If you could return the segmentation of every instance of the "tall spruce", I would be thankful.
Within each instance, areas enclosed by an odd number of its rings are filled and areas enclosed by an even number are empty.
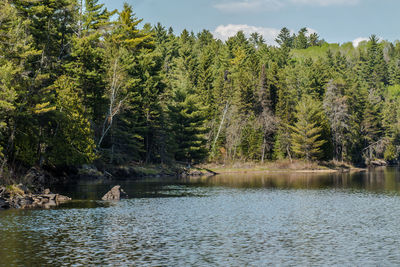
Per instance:
[[[322,151],[321,147],[325,142],[326,144],[326,140],[321,139],[323,129],[321,125],[322,124],[321,117],[323,117],[321,104],[317,101],[308,96],[303,96],[302,100],[298,104],[296,108],[296,121],[294,125],[290,127],[292,130],[291,136],[292,142],[292,148],[295,154],[302,158],[306,159],[308,161],[317,159],[321,159]]]

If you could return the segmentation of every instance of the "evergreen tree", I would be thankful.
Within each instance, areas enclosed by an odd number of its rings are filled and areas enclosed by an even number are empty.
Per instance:
[[[398,159],[399,155],[400,139],[400,113],[397,107],[400,103],[400,90],[399,85],[388,87],[385,95],[386,97],[385,103],[382,116],[383,120],[382,122],[385,134],[385,138],[388,143],[385,148],[384,157],[387,160],[394,160]]]
[[[309,46],[314,47],[312,46],[317,46],[321,44],[321,40],[320,42],[319,37],[317,33],[313,33],[309,35],[308,40]]]
[[[213,83],[214,85],[214,71],[213,67],[215,54],[212,46],[210,45],[204,48],[199,58],[198,73],[198,80],[196,88],[197,93],[200,97],[202,106],[206,109],[206,117],[210,120],[214,115],[215,99]]]
[[[283,27],[275,40],[281,47],[293,48],[294,44],[294,41],[295,37],[293,36],[288,28],[284,27],[284,29]]]
[[[300,29],[294,41],[294,47],[297,49],[305,49],[309,47],[309,42],[307,36],[308,31],[307,28],[303,28],[301,29]]]
[[[79,94],[83,99],[83,103],[96,137],[96,141],[100,140],[101,130],[101,125],[103,121],[103,115],[106,109],[106,100],[104,97],[107,85],[107,70],[106,53],[102,41],[104,38],[107,30],[111,28],[110,18],[116,11],[109,12],[104,6],[104,4],[99,4],[97,0],[86,0],[81,10],[78,33],[73,38],[71,57],[71,62],[67,66],[68,75],[74,78],[76,84],[79,89]]]
[[[321,126],[322,122],[318,120],[321,116],[321,105],[314,99],[308,96],[303,96],[302,100],[298,104],[296,108],[296,123],[291,127],[292,131],[291,137],[292,141],[292,149],[300,158],[304,158],[308,161],[320,158],[322,153],[321,147],[326,141],[320,139],[323,129]]]
[[[54,93],[51,89],[53,84],[63,69],[63,65],[68,57],[69,49],[68,45],[73,31],[74,21],[74,13],[77,9],[74,1],[67,0],[57,1],[52,0],[40,1],[29,1],[21,0],[13,3],[26,26],[25,33],[29,35],[31,39],[30,44],[30,56],[25,59],[24,70],[28,75],[26,85],[27,90],[21,90],[18,94],[18,113],[14,119],[15,127],[10,134],[12,141],[12,145],[14,159],[28,165],[35,164],[41,165],[48,164],[48,149],[52,136],[52,130],[51,126],[56,120],[54,112],[56,108],[55,104]]]
[[[56,109],[53,111],[55,119],[51,123],[51,136],[47,145],[46,161],[50,164],[56,166],[74,166],[92,162],[96,157],[94,152],[95,144],[93,138],[93,133],[90,127],[90,124],[84,113],[84,108],[81,100],[76,90],[74,82],[71,78],[62,75],[54,84],[51,89],[55,92],[54,96]]]
[[[14,122],[18,96],[18,94],[22,94],[26,83],[26,78],[23,77],[24,65],[28,56],[35,53],[31,48],[31,37],[26,33],[30,22],[29,20],[24,20],[18,16],[17,9],[7,1],[0,3],[0,90],[0,168],[0,176],[2,175],[7,159],[7,152],[11,152],[12,148],[13,137],[15,130]],[[9,151],[4,151],[7,146]]]
[[[204,116],[203,111],[199,103],[199,98],[194,94],[189,94],[187,88],[179,87],[174,90],[170,105],[168,105],[169,117],[171,125],[171,131],[173,134],[175,158],[178,161],[191,163],[200,161],[204,159],[206,155],[206,151],[204,146],[206,141],[204,137],[205,130],[204,125]]]
[[[383,54],[382,47],[379,43],[379,39],[375,35],[371,35],[368,44],[366,56],[365,61],[362,68],[362,72],[363,78],[367,84],[370,93],[372,93],[380,97],[383,97],[383,84],[387,84],[387,65],[384,59]]]

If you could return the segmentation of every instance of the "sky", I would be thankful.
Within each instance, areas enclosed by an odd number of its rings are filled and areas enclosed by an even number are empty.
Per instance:
[[[98,0],[110,9],[121,9],[125,1],[132,6],[137,17],[144,19],[145,23],[155,24],[160,21],[166,27],[172,26],[176,34],[185,29],[196,33],[204,29],[210,30],[217,39],[225,40],[241,29],[248,35],[253,32],[260,32],[268,44],[274,44],[274,40],[281,28],[286,27],[295,32],[304,27],[310,28],[310,32],[316,32],[329,43],[338,43],[353,42],[356,46],[359,41],[367,39],[372,33],[385,40],[393,41],[400,39],[400,0],[394,0],[124,0]]]

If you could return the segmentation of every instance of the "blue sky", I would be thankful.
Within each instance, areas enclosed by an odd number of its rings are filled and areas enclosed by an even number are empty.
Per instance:
[[[267,42],[272,44],[276,35],[283,26],[297,32],[301,27],[308,27],[311,31],[315,31],[328,42],[340,43],[367,38],[370,34],[375,34],[384,39],[392,41],[400,39],[400,0],[394,0],[124,0],[98,0],[106,4],[109,9],[120,9],[125,1],[132,5],[137,16],[152,24],[159,22],[168,27],[172,26],[176,33],[181,32],[184,28],[198,32],[204,29],[210,30],[218,38],[225,39],[241,30],[248,34],[255,31],[262,33]]]

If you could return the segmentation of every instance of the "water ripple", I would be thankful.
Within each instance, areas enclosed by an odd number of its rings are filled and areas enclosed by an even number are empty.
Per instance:
[[[300,189],[282,189],[259,187],[217,186],[207,187],[203,185],[167,184],[164,189],[171,197],[139,197],[111,204],[83,201],[53,210],[29,210],[7,211],[0,213],[0,266],[94,266],[203,266],[330,265],[400,265],[400,198],[398,194],[369,191],[358,188]]]

